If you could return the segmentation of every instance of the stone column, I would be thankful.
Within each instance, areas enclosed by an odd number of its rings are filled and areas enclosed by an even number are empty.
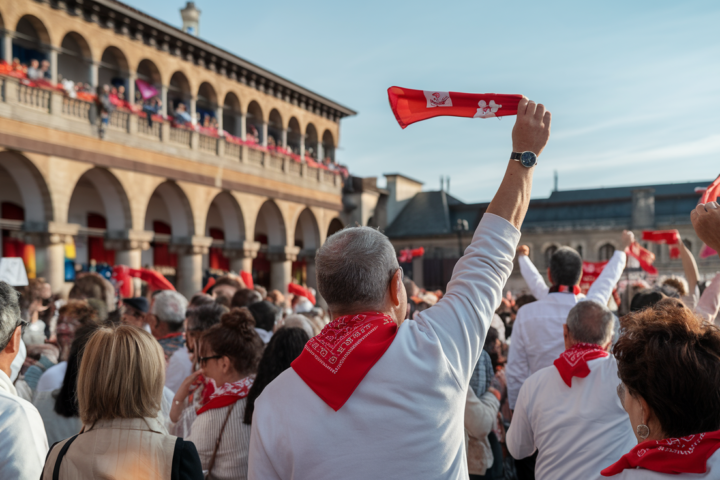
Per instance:
[[[296,260],[299,251],[299,247],[277,246],[270,246],[268,250],[268,259],[271,263],[270,276],[270,289],[276,289],[285,295],[287,294],[287,287],[290,281],[292,273],[292,262]]]
[[[236,245],[232,243],[227,246],[223,253],[230,261],[230,270],[235,273],[238,273],[242,270],[252,274],[252,261],[256,257],[260,247],[260,242],[254,242],[244,241]]]
[[[183,238],[179,243],[175,243],[171,246],[172,250],[178,254],[177,281],[177,290],[187,298],[189,299],[195,294],[202,290],[202,279],[203,277],[202,264],[203,255],[208,253],[211,244],[213,239],[209,237],[194,236],[188,240]]]
[[[196,110],[196,104],[197,98],[194,96],[190,98],[189,105],[189,109],[188,111],[193,121],[193,125],[197,125]]]
[[[413,280],[415,284],[416,284],[418,288],[424,288],[424,258],[425,257],[422,256],[413,258],[412,262],[413,274]]]
[[[317,288],[316,269],[315,261],[316,249],[303,249],[300,253],[299,257],[305,260],[306,264],[306,282],[307,286],[314,288],[317,292]]]
[[[267,122],[263,122],[262,126],[261,137],[261,143],[263,147],[267,147],[268,145],[268,124]]]
[[[52,84],[57,84],[58,80],[58,58],[57,51],[54,47],[50,49],[49,54],[50,69],[51,79]]]
[[[168,112],[168,100],[167,96],[168,90],[168,86],[163,85],[162,87],[161,85],[160,99],[162,103],[161,108],[161,114],[163,117],[167,116]]]
[[[91,61],[90,65],[89,74],[89,82],[91,86],[94,94],[96,92],[99,82],[99,65],[96,61]]]
[[[135,81],[138,75],[134,72],[129,72],[128,77],[128,86],[126,90],[126,99],[131,105],[135,105],[135,90],[136,88]]]
[[[245,113],[241,113],[239,116],[239,120],[240,135],[239,135],[242,141],[246,141],[247,137],[247,124],[246,126],[247,117]]]
[[[305,139],[303,135],[300,135],[300,150],[299,154],[302,160],[303,157],[304,159],[305,153]]]
[[[106,233],[105,248],[115,250],[116,252],[115,260],[117,265],[124,265],[133,268],[142,268],[142,251],[150,249],[150,243],[153,239],[155,233],[151,231],[129,230],[127,231],[109,231]]]
[[[76,224],[64,224],[53,222],[49,222],[44,230],[34,231],[27,231],[22,234],[26,243],[35,245],[38,259],[42,258],[43,262],[38,262],[38,276],[44,277],[51,285],[53,293],[62,293],[65,282],[65,244],[72,242],[72,237],[77,234],[80,226]]]
[[[283,149],[287,148],[287,136],[288,132],[287,129],[283,129],[281,133],[281,145]]]
[[[321,142],[318,142],[317,145],[317,160],[318,162],[322,162],[324,159],[324,150],[323,146]]]
[[[218,125],[218,133],[223,130],[223,108],[224,107],[220,106],[216,108],[216,114]]]
[[[13,31],[5,30],[3,37],[3,43],[4,49],[3,54],[3,58],[7,63],[11,65],[13,60],[12,53],[12,47]]]

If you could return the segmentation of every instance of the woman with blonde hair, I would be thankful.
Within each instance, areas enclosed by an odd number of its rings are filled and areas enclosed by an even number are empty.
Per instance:
[[[151,335],[140,329],[125,325],[114,328],[100,328],[86,344],[78,376],[77,394],[80,417],[84,426],[81,433],[54,445],[48,455],[42,480],[107,478],[120,479],[168,479],[199,480],[203,478],[200,460],[194,444],[168,434],[159,416],[164,382],[164,356],[161,348]]]

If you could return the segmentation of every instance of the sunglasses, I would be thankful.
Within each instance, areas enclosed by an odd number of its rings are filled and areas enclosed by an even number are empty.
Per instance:
[[[198,359],[198,363],[201,365],[203,365],[209,360],[222,358],[222,356],[220,355],[213,355],[215,356],[201,357]]]

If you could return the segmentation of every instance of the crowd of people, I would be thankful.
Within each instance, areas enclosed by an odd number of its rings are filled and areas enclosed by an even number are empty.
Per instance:
[[[520,244],[520,227],[528,206],[533,169],[510,160],[505,177],[444,293],[423,291],[403,276],[394,247],[380,231],[367,227],[349,227],[329,237],[316,254],[318,292],[291,283],[286,294],[246,283],[241,276],[228,275],[214,280],[189,300],[172,289],[158,289],[142,297],[119,298],[113,284],[94,272],[78,276],[66,299],[58,297],[41,277],[18,289],[0,281],[0,463],[3,477],[57,479],[107,478],[250,479],[412,478],[493,479],[615,478],[619,479],[718,478],[720,471],[720,332],[716,325],[720,302],[720,273],[708,284],[701,283],[690,251],[683,252],[684,277],[625,286],[624,298],[615,291],[627,261],[626,251],[618,250],[586,292],[581,291],[582,258],[573,248],[561,247],[550,258],[546,282]],[[513,151],[541,153],[549,139],[550,115],[542,105],[522,99],[513,133]],[[713,202],[698,205],[690,217],[698,236],[708,246],[720,252],[720,206]],[[504,288],[516,260],[530,293],[515,297]],[[627,250],[636,243],[632,231],[619,240]]]

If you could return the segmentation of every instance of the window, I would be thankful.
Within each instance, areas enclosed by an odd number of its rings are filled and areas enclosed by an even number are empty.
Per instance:
[[[599,261],[605,261],[609,260],[612,256],[615,250],[615,247],[611,244],[607,243],[607,244],[602,245],[599,250]]]

